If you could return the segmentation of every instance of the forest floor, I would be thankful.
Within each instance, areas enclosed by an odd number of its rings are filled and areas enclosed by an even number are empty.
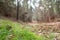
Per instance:
[[[60,22],[51,22],[49,23],[28,23],[28,25],[30,25],[33,32],[34,32],[39,35],[44,34],[47,38],[47,35],[50,35],[48,34],[53,33],[55,36],[56,40],[60,40]]]
[[[27,25],[31,26],[30,29],[35,33],[39,35],[44,35],[48,38],[50,37],[48,35],[52,33],[55,37],[55,40],[60,40],[60,22],[51,22],[49,23],[27,23]]]
[[[50,37],[48,36],[51,32],[52,33],[55,35],[55,39],[58,40],[60,40],[60,22],[53,22],[49,23],[23,23],[24,26],[27,26],[23,28],[31,29],[30,30],[38,35],[42,35],[42,34],[46,36],[46,37]],[[8,19],[7,17],[6,19]],[[4,17],[3,18],[4,20]],[[9,20],[10,20],[10,19],[9,18]],[[14,20],[13,19],[13,21],[14,21]],[[16,20],[15,21],[16,23]],[[19,21],[18,20],[18,22],[19,22]]]

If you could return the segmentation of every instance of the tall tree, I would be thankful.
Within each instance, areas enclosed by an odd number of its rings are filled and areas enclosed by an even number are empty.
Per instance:
[[[19,2],[21,1],[17,0],[17,16],[16,18],[18,21],[19,17]]]

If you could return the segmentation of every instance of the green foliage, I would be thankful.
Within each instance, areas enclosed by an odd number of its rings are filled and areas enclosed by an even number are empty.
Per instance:
[[[50,40],[45,37],[41,35],[39,36],[28,30],[24,28],[23,27],[20,23],[18,23],[6,20],[0,20],[0,40]],[[52,35],[51,34],[51,36],[52,36]],[[53,38],[52,37],[52,39],[53,39]]]

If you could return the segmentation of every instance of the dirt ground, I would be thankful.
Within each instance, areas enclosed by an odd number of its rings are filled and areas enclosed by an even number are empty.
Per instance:
[[[53,33],[55,36],[55,40],[60,40],[60,22],[53,22],[49,23],[28,23],[27,25],[31,26],[31,30],[37,34],[40,35],[42,34],[46,36],[50,34],[51,33]]]

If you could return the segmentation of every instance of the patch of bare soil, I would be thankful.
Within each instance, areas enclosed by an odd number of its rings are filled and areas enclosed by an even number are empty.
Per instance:
[[[54,33],[55,37],[56,40],[60,40],[60,22],[53,22],[49,23],[28,23],[27,25],[31,26],[32,33],[33,32],[34,32],[39,35],[42,34],[44,34],[46,36],[50,34],[50,33]]]

